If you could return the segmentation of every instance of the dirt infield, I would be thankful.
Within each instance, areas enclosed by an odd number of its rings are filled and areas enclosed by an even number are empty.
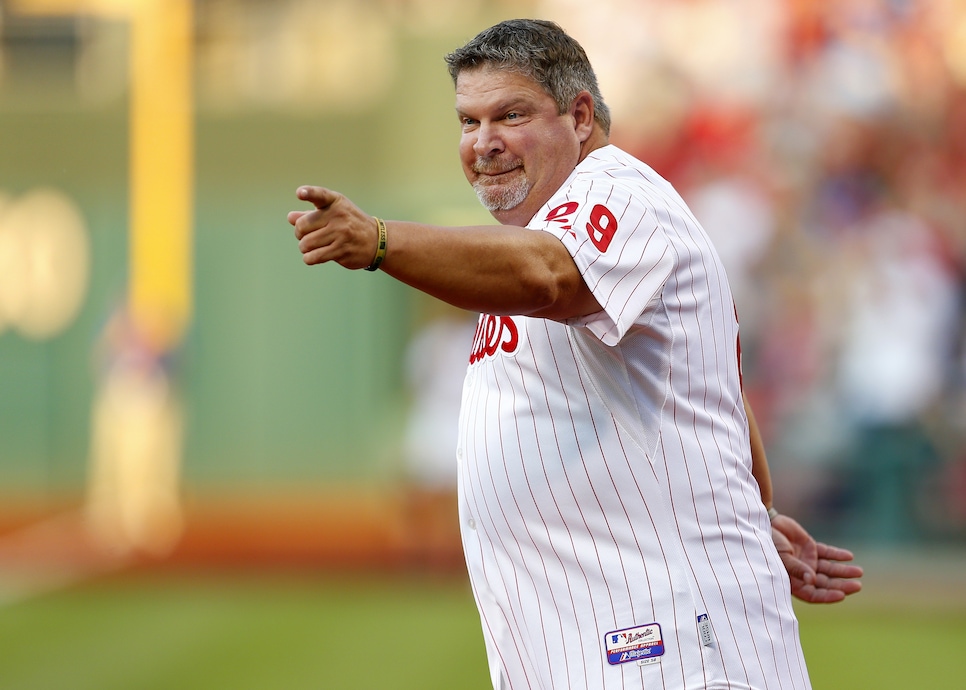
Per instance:
[[[315,492],[245,495],[210,496],[188,502],[185,533],[169,559],[175,563],[220,564],[311,565],[337,567],[407,567],[462,568],[462,558],[455,493],[391,488],[341,487]]]
[[[183,505],[183,529],[172,549],[163,555],[140,553],[136,550],[107,548],[89,533],[79,499],[68,497],[55,500],[18,497],[0,498],[0,580],[0,588],[16,590],[51,587],[64,580],[79,579],[103,572],[127,569],[301,567],[355,570],[424,570],[459,571],[464,568],[459,537],[455,494],[414,489],[349,485],[271,491],[220,491],[186,496]]]

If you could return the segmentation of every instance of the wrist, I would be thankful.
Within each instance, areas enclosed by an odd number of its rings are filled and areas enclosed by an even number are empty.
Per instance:
[[[366,267],[366,271],[376,271],[379,267],[385,258],[387,249],[387,230],[385,222],[381,218],[374,217],[377,228],[377,247],[375,255],[370,265]]]
[[[772,506],[767,509],[767,513],[770,521],[774,521],[774,520],[779,514],[777,510]]]

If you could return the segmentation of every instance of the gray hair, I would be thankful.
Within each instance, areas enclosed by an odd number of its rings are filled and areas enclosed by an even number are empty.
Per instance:
[[[584,49],[557,24],[543,20],[516,19],[502,22],[480,33],[465,45],[446,56],[445,60],[454,83],[462,71],[488,66],[515,72],[531,79],[542,87],[555,101],[560,114],[566,112],[578,94],[586,89],[593,98],[596,123],[600,125],[605,134],[609,134],[611,122],[610,112],[601,95],[596,76]]]

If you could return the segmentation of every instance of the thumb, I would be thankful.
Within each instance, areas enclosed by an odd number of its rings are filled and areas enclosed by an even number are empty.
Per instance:
[[[303,186],[298,188],[297,193],[297,197],[301,200],[311,203],[318,209],[323,209],[331,205],[340,196],[335,192],[320,186]]]

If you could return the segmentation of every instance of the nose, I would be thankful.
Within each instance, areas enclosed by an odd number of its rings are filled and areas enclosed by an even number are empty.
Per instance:
[[[487,157],[501,153],[505,147],[497,129],[493,124],[487,123],[481,123],[476,131],[476,138],[473,145],[474,152],[481,157]]]

